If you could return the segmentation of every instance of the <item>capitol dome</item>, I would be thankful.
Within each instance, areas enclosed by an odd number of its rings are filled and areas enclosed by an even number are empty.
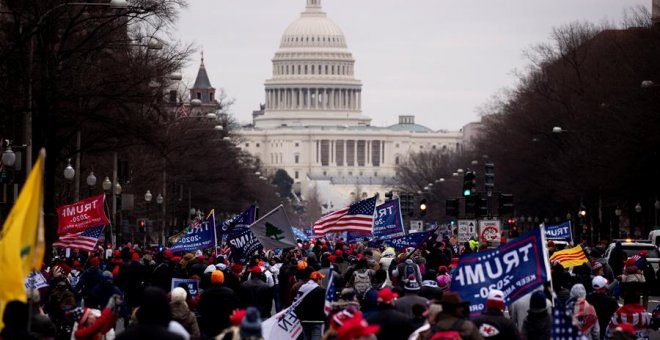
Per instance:
[[[371,120],[361,114],[361,97],[362,83],[354,77],[355,61],[347,45],[344,34],[338,25],[331,20],[322,9],[320,0],[308,0],[304,12],[285,29],[278,48],[272,60],[272,77],[265,82],[266,102],[264,112],[254,117],[255,127],[266,128],[285,126],[319,125],[323,126],[368,125]]]
[[[339,26],[327,17],[326,13],[321,10],[320,4],[308,4],[305,11],[301,15],[301,17],[290,24],[285,31],[282,36],[280,48],[303,47],[326,47],[347,48],[346,41],[343,33]]]

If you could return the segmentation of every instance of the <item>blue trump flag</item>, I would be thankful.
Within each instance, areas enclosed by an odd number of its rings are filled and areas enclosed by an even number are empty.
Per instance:
[[[373,228],[373,233],[347,232],[346,238],[348,243],[353,243],[361,240],[366,237],[367,238],[385,239],[398,237],[405,235],[401,215],[399,198],[384,203],[376,207]]]
[[[219,225],[220,229],[218,232],[224,235],[232,231],[235,227],[240,226],[248,226],[252,224],[256,219],[256,205],[253,204],[248,208],[240,214],[238,214],[224,221]]]
[[[451,285],[451,290],[459,294],[465,300],[470,302],[470,316],[476,316],[484,310],[486,299],[490,289],[498,289],[504,292],[506,305],[511,303],[540,286],[549,279],[549,268],[548,259],[544,250],[544,237],[541,227],[494,249],[467,254],[460,257]]]
[[[423,232],[410,234],[398,237],[381,240],[376,240],[369,243],[369,247],[377,247],[383,244],[394,248],[397,250],[401,250],[410,247],[417,248],[426,240],[430,237],[434,230],[430,230]]]
[[[262,249],[261,245],[248,227],[256,220],[256,205],[252,205],[240,214],[236,215],[229,219],[224,221],[217,232],[222,233],[222,237],[230,249],[229,259],[233,262],[245,264],[249,261],[249,257],[257,251]]]
[[[231,251],[229,255],[229,261],[242,264],[247,264],[254,253],[260,251],[264,248],[256,236],[252,232],[248,226],[241,225],[234,228],[227,235],[227,239],[226,241]]]
[[[404,231],[401,215],[399,198],[384,203],[376,207],[376,218],[374,219],[373,236],[379,239],[384,239],[402,236],[405,234]]]
[[[570,220],[565,222],[557,225],[551,225],[545,226],[545,237],[548,239],[553,239],[557,240],[559,239],[568,241],[572,241],[573,237],[572,236],[572,230]]]
[[[196,225],[189,227],[187,232],[182,235],[170,249],[173,252],[189,252],[209,248],[215,246],[215,224],[214,215],[209,215],[206,220]]]

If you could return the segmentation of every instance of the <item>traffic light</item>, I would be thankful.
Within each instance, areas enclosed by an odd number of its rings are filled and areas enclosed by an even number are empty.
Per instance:
[[[142,218],[137,220],[138,231],[141,232],[145,232],[147,223],[147,219]]]
[[[460,203],[458,199],[447,199],[446,202],[446,216],[450,216],[457,217],[458,219],[459,213],[459,203]]]
[[[412,194],[406,193],[399,193],[400,205],[401,211],[403,216],[411,216],[414,214],[414,210],[413,205],[414,205],[413,198]]]
[[[495,179],[494,168],[494,163],[492,162],[486,162],[485,164],[484,185],[487,196],[491,196],[494,190]]]
[[[481,194],[478,195],[476,205],[477,205],[476,210],[478,216],[481,217],[485,217],[489,215],[488,202],[488,196],[484,196],[482,192]]]
[[[512,218],[511,218],[507,220],[506,226],[509,231],[509,238],[514,238],[519,236],[518,228],[516,224],[516,220]]]
[[[471,171],[467,171],[464,176],[463,189],[463,196],[465,197],[474,196],[476,193],[476,174]]]
[[[474,218],[478,217],[476,215],[477,211],[476,209],[478,197],[474,195],[470,196],[466,196],[465,199],[465,217],[468,218]]]
[[[420,216],[424,217],[426,213],[428,208],[428,204],[426,199],[421,199],[419,203],[419,208]]]
[[[514,209],[514,201],[513,203],[514,198],[512,194],[500,194],[499,201],[499,215],[503,215],[512,214]]]

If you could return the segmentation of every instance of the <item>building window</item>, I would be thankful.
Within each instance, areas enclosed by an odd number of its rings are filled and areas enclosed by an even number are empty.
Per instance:
[[[398,155],[397,157],[396,155],[395,160],[395,165],[399,165],[400,160]]]
[[[210,92],[210,100],[212,103],[215,99],[214,98],[214,92]]]
[[[367,196],[368,196],[366,192],[363,192],[362,194],[362,198],[367,198]]]
[[[297,164],[299,163],[299,155],[296,154],[294,157],[294,161],[296,165]]]
[[[295,144],[295,147],[299,147],[299,143],[297,141]]]
[[[366,141],[362,140],[358,140],[357,143],[357,165],[360,166],[365,166],[366,158]]]
[[[433,145],[432,148],[434,151],[436,149],[436,145]]]
[[[177,101],[177,91],[175,90],[170,90],[169,93],[169,102],[172,103],[176,103]]]
[[[297,179],[299,178],[299,173],[300,172],[296,171],[294,173],[294,178]]]
[[[344,166],[344,141],[342,140],[338,140],[336,141],[335,142],[335,162],[337,166]]]
[[[327,176],[327,171],[323,171],[323,176]]]
[[[256,147],[259,148],[260,147],[260,143],[256,143]]]
[[[353,174],[353,172],[352,171],[348,171],[348,176],[352,176]]]
[[[371,144],[371,162],[373,166],[380,166],[381,156],[381,142],[379,141],[372,141]]]
[[[374,172],[374,177],[378,177],[378,172]]]
[[[420,145],[420,149],[423,149],[423,145]]]
[[[355,154],[355,144],[356,144],[354,140],[349,140],[347,141],[346,142],[346,165],[349,166],[354,166]]]
[[[359,173],[360,178],[362,175],[363,177],[363,173],[361,170]]]
[[[329,140],[322,140],[321,143],[320,147],[321,157],[321,165],[323,166],[327,166],[329,165],[330,151],[330,145]]]
[[[399,148],[399,144],[397,142],[395,145],[395,148]]]
[[[245,146],[246,148],[249,147],[249,143],[245,143]]]
[[[196,96],[197,94],[197,99],[200,99],[201,101],[202,97],[202,93],[201,92],[197,92]]]

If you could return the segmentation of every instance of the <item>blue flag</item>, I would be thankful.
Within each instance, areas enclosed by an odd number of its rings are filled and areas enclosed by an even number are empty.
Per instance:
[[[494,287],[504,292],[506,304],[510,304],[526,294],[543,285],[543,283],[549,280],[548,260],[544,253],[543,235],[540,227],[528,233],[494,249],[470,253],[460,257],[451,285],[451,290],[459,294],[465,300],[470,302],[470,316],[476,316],[484,310],[487,297],[490,289]]]
[[[377,247],[383,244],[394,248],[397,250],[401,250],[410,247],[416,248],[420,246],[424,241],[428,239],[433,232],[433,230],[423,232],[410,234],[398,237],[381,240],[376,240],[369,242],[369,247]]]
[[[208,219],[197,225],[189,227],[188,231],[182,235],[170,249],[173,252],[189,252],[214,247],[215,243],[215,224],[214,215],[209,215]]]
[[[229,260],[236,263],[245,264],[249,261],[250,256],[256,252],[263,249],[257,238],[253,234],[248,227],[256,220],[256,206],[252,205],[240,214],[236,215],[222,223],[219,228],[225,242],[230,249]]]
[[[254,253],[262,250],[263,246],[252,232],[248,226],[238,226],[228,233],[226,242],[231,251],[228,257],[231,262],[243,264],[247,264]]]
[[[573,237],[572,236],[572,230],[570,220],[565,222],[557,225],[551,225],[545,226],[545,235],[546,239],[553,239],[557,240],[559,239],[568,241],[572,241]]]
[[[567,311],[563,303],[556,298],[554,302],[553,312],[552,339],[580,339],[580,332],[578,328],[573,325],[573,311]],[[604,332],[603,330],[600,331]]]
[[[241,213],[234,216],[224,221],[219,225],[220,229],[218,232],[224,235],[231,231],[238,226],[248,226],[252,224],[256,219],[256,205],[252,205]]]
[[[309,239],[307,235],[301,230],[297,228],[293,227],[292,226],[292,230],[293,232],[295,237],[303,241],[308,241]]]
[[[376,207],[376,218],[374,219],[373,236],[379,239],[384,239],[402,236],[405,235],[402,221],[399,198],[384,203]]]

